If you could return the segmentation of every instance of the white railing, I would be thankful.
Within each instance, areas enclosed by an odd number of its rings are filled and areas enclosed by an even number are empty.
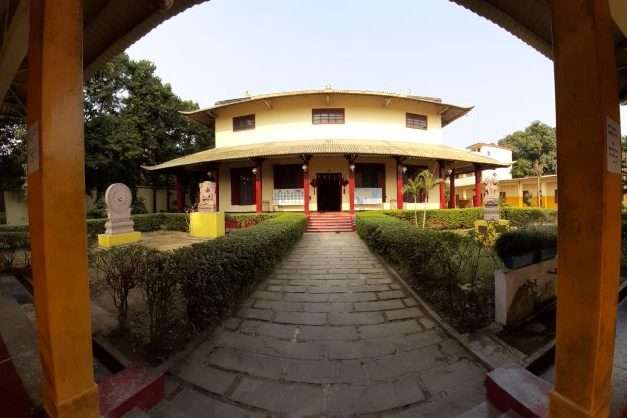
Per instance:
[[[355,188],[355,203],[359,205],[383,204],[383,188]]]
[[[304,189],[273,189],[273,199],[274,205],[280,206],[283,205],[304,205]]]

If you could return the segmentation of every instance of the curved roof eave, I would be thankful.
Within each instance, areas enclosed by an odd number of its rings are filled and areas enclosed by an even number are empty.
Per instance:
[[[401,156],[418,158],[444,160],[458,163],[473,164],[479,164],[486,168],[506,167],[510,166],[480,154],[460,149],[442,145],[380,140],[332,140],[309,140],[274,142],[215,148],[180,157],[154,166],[142,166],[149,171],[157,171],[214,162],[240,160],[254,158],[273,158],[290,156],[309,155],[334,155],[355,154],[367,156]]]

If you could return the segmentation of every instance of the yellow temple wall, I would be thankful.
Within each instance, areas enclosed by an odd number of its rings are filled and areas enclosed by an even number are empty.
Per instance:
[[[275,98],[269,102],[270,108],[263,101],[244,103],[216,110],[216,147],[232,146],[282,141],[337,139],[372,140],[388,140],[440,144],[442,140],[441,127],[441,117],[438,111],[438,104],[422,103],[395,98],[386,106],[384,97],[380,97],[330,94],[328,103],[324,94]],[[312,112],[313,108],[345,108],[345,124],[316,125],[312,124]],[[426,115],[428,119],[428,130],[406,128],[406,112]],[[241,116],[255,114],[255,129],[233,132],[233,117]]]

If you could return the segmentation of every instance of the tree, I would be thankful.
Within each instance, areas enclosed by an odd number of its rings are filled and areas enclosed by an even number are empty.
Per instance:
[[[436,179],[432,173],[428,170],[424,170],[418,174],[418,177],[421,188],[425,192],[425,196],[423,212],[423,222],[422,224],[423,230],[426,226],[426,218],[427,206],[429,198],[429,192],[437,185],[443,180],[439,179]]]
[[[534,175],[533,164],[536,161],[542,164],[544,169],[544,174],[556,174],[557,170],[555,129],[541,122],[536,121],[522,131],[517,131],[507,136],[499,141],[499,145],[507,146],[512,149],[512,156],[515,161],[512,168],[512,176],[515,178],[526,177]]]
[[[0,191],[5,190],[18,189],[23,186],[25,175],[24,166],[26,162],[26,148],[25,137],[26,129],[23,120],[17,119],[0,119]]]
[[[403,193],[409,193],[414,199],[414,215],[415,225],[418,226],[417,211],[417,204],[418,196],[421,190],[422,190],[422,186],[421,181],[419,175],[414,178],[409,178],[403,187]]]
[[[169,84],[165,84],[155,74],[156,66],[147,60],[135,61],[122,54],[103,66],[89,81],[85,87],[86,184],[88,190],[95,188],[100,195],[110,183],[119,181],[127,183],[132,190],[140,183],[149,183],[155,188],[165,185],[166,180],[163,175],[154,175],[147,177],[140,165],[153,165],[178,156],[205,149],[213,146],[213,135],[206,127],[191,122],[181,115],[178,111],[198,109],[198,105],[190,101],[184,101],[174,94]]]

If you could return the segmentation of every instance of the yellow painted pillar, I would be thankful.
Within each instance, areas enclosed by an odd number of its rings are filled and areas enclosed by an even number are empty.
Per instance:
[[[35,301],[43,377],[42,386],[42,399],[48,415],[53,418],[90,418],[98,416],[98,395],[93,373],[86,237],[82,85],[83,81],[82,46],[82,0],[31,0],[31,27],[28,58],[28,100],[27,121],[29,129],[28,138],[28,195]]]
[[[612,25],[607,0],[553,0],[552,4],[557,120],[557,138],[559,219],[557,311],[556,369],[555,386],[550,398],[550,417],[555,418],[574,418],[607,417],[609,413],[619,270],[621,180],[620,175],[619,105],[617,91],[615,52],[610,32]]]

